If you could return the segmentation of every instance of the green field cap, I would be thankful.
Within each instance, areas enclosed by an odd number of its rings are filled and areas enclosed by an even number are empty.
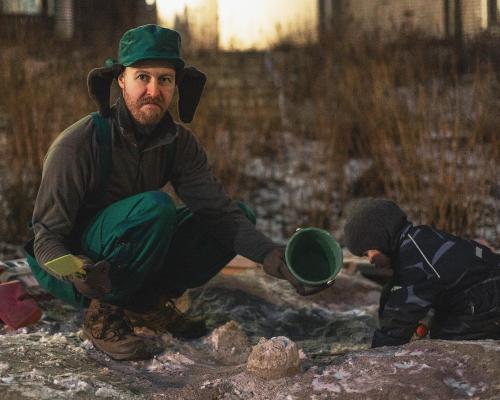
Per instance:
[[[311,227],[298,229],[289,240],[286,246],[285,253],[286,264],[289,270],[299,282],[307,286],[313,286],[330,285],[341,270],[343,261],[342,251],[340,246],[330,233],[324,230],[317,228]]]
[[[126,67],[143,60],[164,60],[168,61],[174,65],[176,70],[181,70],[184,66],[184,62],[180,55],[181,39],[178,32],[152,24],[141,26],[127,31],[120,40],[119,47],[118,62]]]

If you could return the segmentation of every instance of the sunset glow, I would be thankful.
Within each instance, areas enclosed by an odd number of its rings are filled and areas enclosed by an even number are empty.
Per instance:
[[[317,11],[317,0],[230,0],[158,0],[157,5],[160,23],[166,26],[172,26],[176,15],[184,16],[187,11],[192,29],[196,30],[199,26],[204,25],[204,31],[209,30],[218,34],[220,48],[231,49],[264,48],[276,41],[292,33],[296,37],[303,37],[305,33],[309,33],[316,31]],[[213,12],[206,12],[209,6]]]

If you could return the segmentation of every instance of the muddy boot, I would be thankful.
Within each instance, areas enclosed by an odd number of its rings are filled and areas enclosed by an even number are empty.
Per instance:
[[[113,305],[101,302],[93,298],[85,315],[83,326],[83,335],[93,343],[95,347],[116,360],[138,360],[150,358],[152,355],[148,349],[146,340],[135,335],[131,324],[121,308]]]
[[[172,300],[167,300],[150,311],[142,312],[138,312],[125,309],[125,313],[133,325],[146,327],[159,333],[163,333],[167,332],[171,333],[174,337],[188,339],[193,339],[201,337],[207,333],[207,327],[204,319],[197,317],[189,317],[179,311]]]

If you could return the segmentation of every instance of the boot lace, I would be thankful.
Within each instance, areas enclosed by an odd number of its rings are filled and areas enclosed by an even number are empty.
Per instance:
[[[126,317],[121,309],[115,306],[101,303],[97,311],[97,312],[91,314],[89,320],[91,327],[91,334],[97,339],[104,339],[113,341],[117,341],[123,339],[127,335],[133,332],[133,327],[128,318]]]

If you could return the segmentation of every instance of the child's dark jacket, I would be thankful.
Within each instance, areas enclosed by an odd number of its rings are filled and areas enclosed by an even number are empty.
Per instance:
[[[380,302],[379,314],[380,328],[375,332],[372,343],[372,347],[404,344],[410,340],[419,321],[433,308],[435,312],[431,328],[431,338],[460,339],[500,338],[500,255],[493,252],[488,248],[475,242],[461,238],[425,225],[415,226],[408,224],[401,236],[399,251],[391,260],[394,271],[393,279],[384,289]]]

